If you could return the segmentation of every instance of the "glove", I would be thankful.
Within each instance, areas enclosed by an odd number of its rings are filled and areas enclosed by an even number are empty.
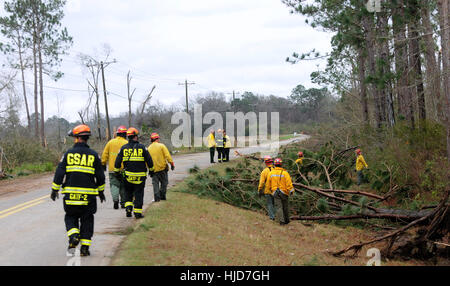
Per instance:
[[[149,171],[149,176],[152,177],[153,177],[154,173],[154,171]]]
[[[171,170],[174,171],[175,167],[173,162],[171,165]]]
[[[101,203],[105,202],[106,200],[105,196],[103,191],[101,191],[100,193],[99,191],[99,196]]]
[[[262,193],[259,189],[258,192],[258,197],[262,197],[263,195],[263,191]]]
[[[121,173],[119,172],[114,172],[114,177],[115,175],[116,179],[121,180]]]
[[[59,196],[58,191],[54,190],[52,190],[50,198],[54,201],[58,198],[59,198]]]
[[[105,173],[107,169],[106,165],[102,165],[102,167],[104,171]]]

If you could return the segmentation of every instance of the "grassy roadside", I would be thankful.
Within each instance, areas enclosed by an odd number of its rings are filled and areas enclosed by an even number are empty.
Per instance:
[[[147,210],[144,219],[139,221],[123,242],[112,261],[112,265],[193,265],[197,266],[210,265],[277,265],[282,266],[299,265],[365,265],[368,259],[365,255],[368,248],[364,248],[355,259],[333,257],[327,252],[344,248],[350,243],[369,239],[374,233],[351,227],[342,227],[326,224],[305,224],[295,221],[284,227],[270,221],[264,213],[241,209],[224,203],[176,191],[186,187],[186,179],[169,190],[167,201],[151,205]],[[383,261],[381,265],[418,265],[416,261]],[[217,165],[212,168],[220,172],[224,170],[224,165]]]

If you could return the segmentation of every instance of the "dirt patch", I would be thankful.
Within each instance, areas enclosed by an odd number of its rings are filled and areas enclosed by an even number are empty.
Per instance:
[[[53,173],[48,173],[34,174],[27,176],[4,180],[0,180],[0,197],[4,197],[18,194],[36,190],[36,189],[40,189],[48,187],[50,193],[50,191],[53,177]]]

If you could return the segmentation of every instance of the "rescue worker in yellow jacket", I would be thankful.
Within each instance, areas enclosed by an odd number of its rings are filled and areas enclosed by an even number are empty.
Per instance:
[[[62,186],[63,202],[65,213],[65,224],[69,241],[68,254],[73,255],[78,244],[81,242],[80,256],[90,256],[89,248],[94,230],[94,215],[97,209],[97,201],[96,197],[99,196],[101,203],[105,201],[104,191],[105,185],[105,177],[100,158],[97,153],[88,147],[87,142],[91,134],[90,128],[86,125],[78,125],[68,135],[75,138],[75,145],[64,154],[56,170],[53,180],[51,198],[54,202],[59,197],[58,192]]]
[[[115,161],[120,150],[122,146],[128,143],[126,139],[126,135],[127,129],[125,126],[119,126],[116,132],[116,138],[110,140],[106,145],[102,154],[102,158],[101,159],[103,168],[106,172],[106,163],[108,165],[110,188],[111,193],[114,205],[114,209],[119,209],[119,199],[120,201],[121,208],[125,208],[125,185],[123,179],[122,181],[123,176],[117,178],[114,172],[114,167]],[[123,170],[122,166],[120,169]]]
[[[301,167],[303,163],[304,155],[302,151],[301,151],[299,152],[298,153],[298,159],[294,162],[300,167]]]
[[[208,147],[210,150],[210,163],[215,163],[214,160],[216,145],[215,137],[215,133],[213,129],[212,130],[211,128],[210,133],[207,138],[208,142]]]
[[[168,163],[170,164],[172,172],[175,168],[174,163],[169,151],[165,145],[160,142],[160,136],[156,133],[151,133],[151,143],[148,149],[153,161],[154,170],[150,172],[150,176],[152,177],[152,181],[154,193],[154,201],[158,202],[161,200],[166,200],[166,196],[168,181]]]
[[[289,213],[289,207],[288,200],[289,196],[293,194],[294,190],[291,178],[289,174],[286,170],[282,168],[282,159],[278,158],[274,160],[274,164],[275,168],[269,173],[267,183],[270,187],[271,193],[273,194],[276,211],[276,217],[280,224],[281,225],[285,225],[290,222]]]
[[[263,195],[265,196],[267,205],[269,219],[273,220],[275,219],[274,201],[274,197],[272,195],[271,186],[267,183],[269,176],[268,176],[270,172],[274,169],[273,163],[273,159],[269,156],[265,156],[264,158],[264,162],[266,166],[266,168],[261,172],[260,177],[258,188],[258,194],[260,197]]]
[[[223,158],[224,156],[223,162],[228,162],[229,160],[230,151],[231,145],[230,137],[226,134],[226,130],[223,130],[224,150],[223,148],[224,155]]]
[[[357,149],[355,152],[357,157],[356,162],[357,180],[357,185],[360,185],[365,180],[363,172],[363,168],[364,169],[369,167],[364,158],[360,149]]]

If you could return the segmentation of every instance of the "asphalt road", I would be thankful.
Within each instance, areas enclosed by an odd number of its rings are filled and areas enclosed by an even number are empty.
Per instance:
[[[61,194],[57,201],[53,202],[49,197],[53,175],[45,175],[35,178],[30,182],[16,180],[0,185],[0,266],[79,266],[105,266],[109,264],[117,248],[125,236],[121,233],[129,227],[133,227],[137,223],[135,218],[126,218],[124,209],[114,210],[109,189],[108,174],[105,188],[106,202],[102,204],[98,201],[98,208],[95,217],[94,235],[90,249],[91,257],[67,256],[66,251],[68,243],[64,221],[64,213]],[[189,175],[188,170],[195,165],[201,168],[209,167],[209,152],[174,156],[176,171],[169,171],[169,187],[182,180]],[[249,154],[259,151],[268,150],[268,146],[261,146],[257,148],[251,147],[232,149],[230,153],[230,159],[237,158],[233,150],[237,150],[242,154]],[[144,198],[144,210],[152,204],[153,196],[153,190],[151,180],[147,180]],[[292,139],[280,142],[281,145],[308,138],[304,134]]]

